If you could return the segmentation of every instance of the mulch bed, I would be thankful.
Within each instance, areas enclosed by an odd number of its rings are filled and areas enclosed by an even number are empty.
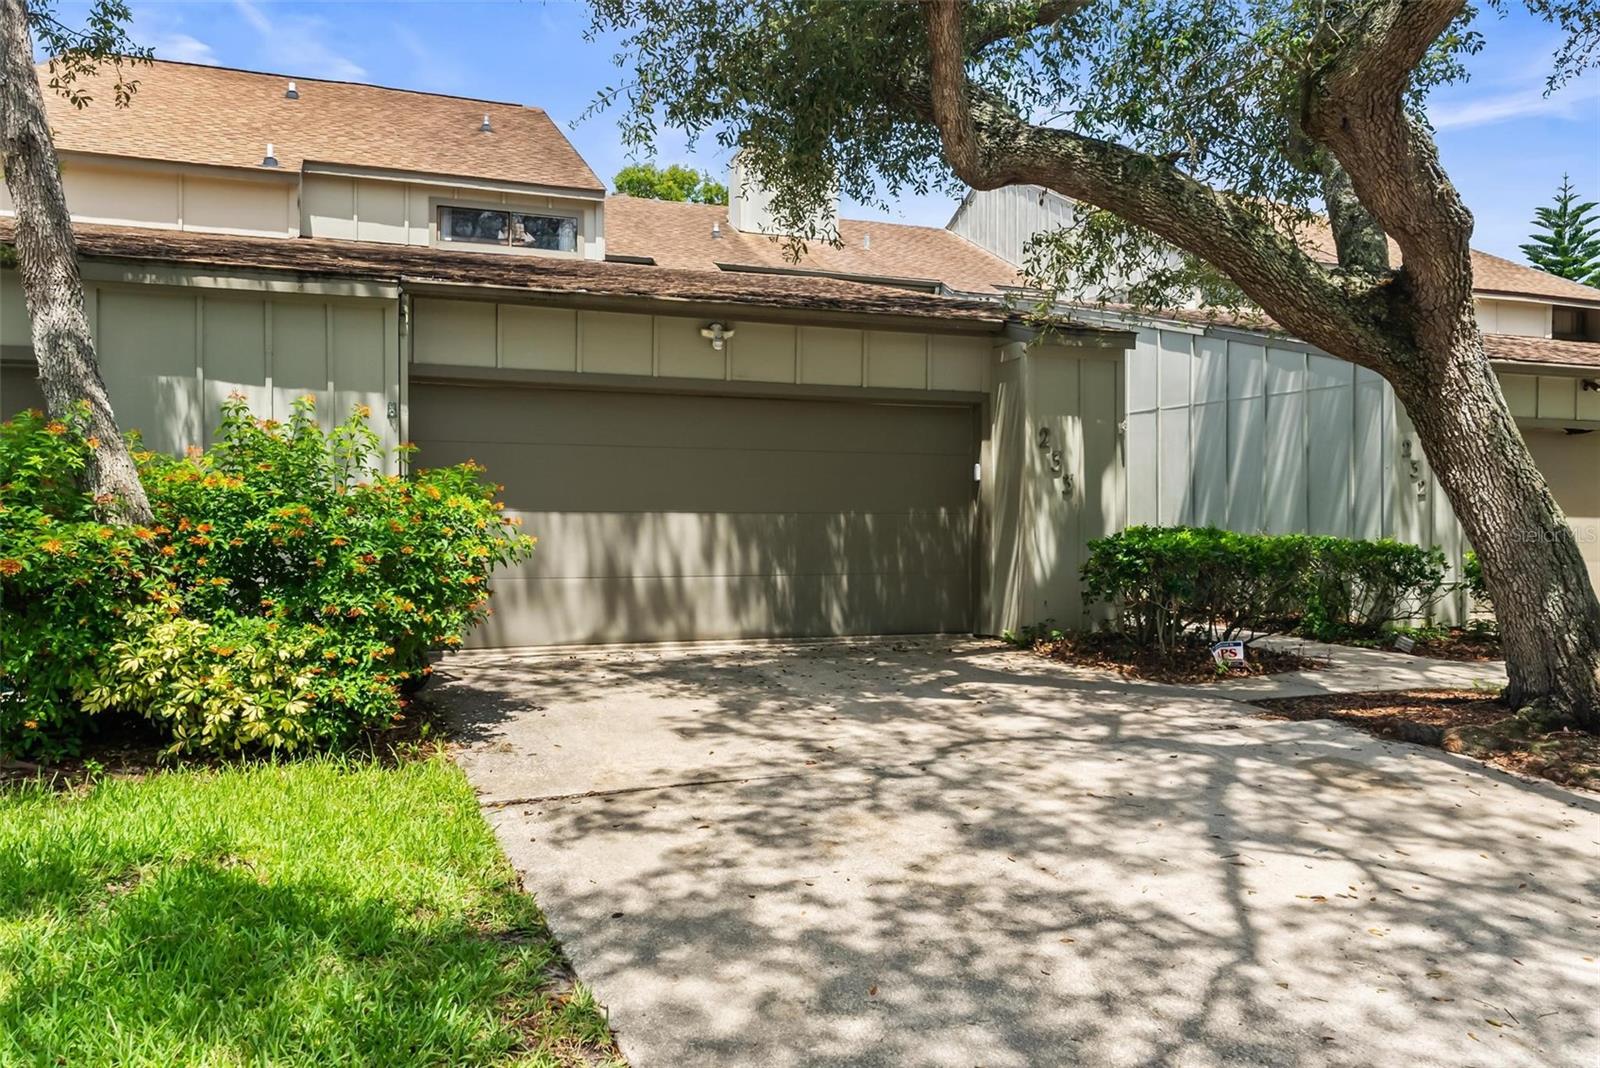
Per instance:
[[[1479,661],[1504,659],[1498,635],[1482,628],[1468,628],[1452,627],[1444,637],[1419,638],[1410,652],[1414,655],[1456,661]]]
[[[1139,644],[1116,632],[1071,633],[1058,640],[1038,640],[1033,647],[1034,653],[1074,665],[1113,671],[1125,677],[1161,682],[1186,684],[1215,682],[1244,677],[1308,670],[1327,666],[1327,662],[1288,650],[1253,646],[1248,649],[1246,660],[1227,671],[1219,670],[1211,654],[1209,643],[1199,639],[1183,642],[1167,654]]]
[[[1600,736],[1574,731],[1537,732],[1513,717],[1509,708],[1496,696],[1473,690],[1415,690],[1407,691],[1334,694],[1255,701],[1268,718],[1302,721],[1324,719],[1344,722],[1372,734],[1470,755],[1507,769],[1577,787],[1600,791]]]

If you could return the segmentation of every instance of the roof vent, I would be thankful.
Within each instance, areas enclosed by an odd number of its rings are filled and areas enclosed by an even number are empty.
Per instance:
[[[711,231],[711,235],[713,239],[719,239],[722,237],[722,233],[719,222],[714,221]]]
[[[266,148],[265,155],[262,161],[261,165],[265,167],[277,167],[279,162],[275,154],[275,147],[273,143],[267,143]]]
[[[485,113],[479,128],[479,131],[483,133],[489,133],[493,132],[489,114]]]
[[[862,246],[863,250],[871,251],[871,238],[870,234],[863,235]]]
[[[299,99],[299,94],[294,80],[288,81],[285,93],[285,98],[292,100]]]

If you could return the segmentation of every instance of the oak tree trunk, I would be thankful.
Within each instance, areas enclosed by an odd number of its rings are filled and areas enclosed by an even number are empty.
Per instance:
[[[1422,376],[1396,375],[1391,379],[1415,426],[1424,451],[1480,561],[1497,619],[1509,675],[1508,702],[1517,709],[1527,706],[1549,723],[1570,723],[1600,733],[1600,605],[1575,538],[1524,443],[1484,354],[1476,327],[1467,320],[1456,333],[1457,343]]]
[[[32,57],[32,43],[24,0],[0,0],[0,159],[14,207],[17,263],[31,320],[32,342],[42,388],[50,414],[65,421],[86,403],[91,451],[86,477],[89,488],[108,518],[147,523],[151,515],[149,503],[112,411],[95,356],[69,214]]]

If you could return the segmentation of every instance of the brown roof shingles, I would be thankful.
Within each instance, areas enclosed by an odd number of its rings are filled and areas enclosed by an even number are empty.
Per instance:
[[[613,194],[606,202],[607,254],[652,257],[658,265],[713,270],[720,265],[784,271],[825,273],[856,278],[940,283],[958,292],[994,295],[1002,286],[1016,286],[1022,281],[1016,268],[950,230],[930,227],[851,219],[838,220],[839,246],[810,241],[798,263],[786,258],[784,238],[735,230],[729,223],[727,206],[669,202]],[[721,236],[712,236],[715,223]]]
[[[1491,360],[1508,363],[1522,363],[1569,367],[1590,367],[1600,370],[1600,342],[1549,339],[1534,337],[1493,334],[1484,334],[1485,351]]]
[[[592,194],[605,191],[602,183],[544,111],[520,105],[175,62],[157,61],[125,70],[138,85],[129,107],[113,107],[109,69],[83,83],[93,98],[87,107],[78,110],[54,91],[43,94],[57,150],[260,170],[267,143],[272,143],[281,169],[294,172],[307,163],[353,166],[577,190]],[[299,99],[285,98],[289,80],[295,80]],[[485,113],[490,117],[491,134],[479,131]]]
[[[676,306],[764,309],[824,320],[830,315],[900,321],[919,330],[997,333],[1011,317],[1006,308],[992,301],[970,300],[830,278],[783,276],[612,263],[575,258],[470,252],[419,246],[321,239],[252,237],[80,224],[73,227],[81,256],[105,260],[164,263],[216,269],[283,271],[302,276],[328,276],[411,283],[515,288],[533,295],[631,306],[653,304],[667,314]],[[12,223],[0,219],[0,240],[10,240]],[[1087,326],[1085,332],[1111,332]]]
[[[1475,293],[1483,296],[1506,295],[1554,301],[1575,302],[1600,306],[1600,290],[1472,248],[1470,252]],[[1307,251],[1321,262],[1331,265],[1337,261],[1331,230],[1324,224],[1317,221],[1300,233],[1300,240]],[[1391,265],[1398,265],[1402,259],[1398,244],[1391,237],[1388,241]]]

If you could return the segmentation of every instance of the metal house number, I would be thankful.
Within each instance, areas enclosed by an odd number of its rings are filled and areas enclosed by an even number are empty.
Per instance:
[[[1039,426],[1036,438],[1039,449],[1049,450],[1049,464],[1052,475],[1060,478],[1062,482],[1062,496],[1069,499],[1072,495],[1073,483],[1072,476],[1064,471],[1064,454],[1062,449],[1051,449],[1051,433],[1048,426]]]

